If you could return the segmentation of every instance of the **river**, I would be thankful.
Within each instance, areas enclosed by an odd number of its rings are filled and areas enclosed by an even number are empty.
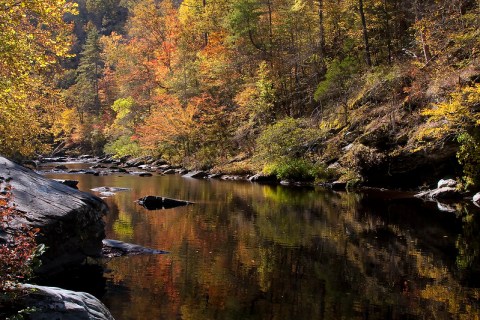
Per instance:
[[[456,213],[440,211],[435,203],[426,203],[402,193],[375,191],[358,193],[334,192],[322,189],[264,185],[245,182],[188,179],[177,175],[142,177],[125,174],[102,176],[50,173],[51,178],[79,180],[79,189],[85,191],[101,186],[130,188],[105,198],[111,213],[105,218],[107,237],[169,252],[161,255],[146,255],[106,259],[100,262],[102,268],[70,279],[56,279],[49,282],[72,289],[89,291],[104,302],[117,320],[138,319],[379,319],[480,319],[480,265],[480,220],[478,212],[470,206],[460,208]],[[191,201],[191,205],[164,210],[148,211],[134,201],[146,195],[155,195]]]

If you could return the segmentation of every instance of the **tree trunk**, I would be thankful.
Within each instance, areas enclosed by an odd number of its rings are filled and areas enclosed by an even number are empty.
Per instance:
[[[390,28],[390,17],[388,12],[387,1],[388,0],[384,0],[383,4],[385,23],[385,30],[387,41],[388,59],[388,63],[391,64],[392,60],[392,42]]]
[[[370,49],[368,39],[367,26],[364,11],[363,0],[359,0],[359,11],[361,19],[362,26],[363,32],[364,46],[365,48],[366,62],[369,67],[372,66],[370,51]]]
[[[318,0],[319,10],[318,8],[319,22],[319,50],[320,56],[322,60],[325,58],[325,40],[324,19],[324,13],[323,0]]]
[[[204,33],[204,46],[206,47],[208,44],[208,33],[206,30]],[[203,0],[202,2],[204,10],[205,10],[206,6],[206,0]]]

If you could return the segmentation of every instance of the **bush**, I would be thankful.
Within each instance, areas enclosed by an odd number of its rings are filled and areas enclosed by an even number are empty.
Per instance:
[[[473,134],[463,133],[458,136],[458,142],[460,143],[460,147],[457,153],[457,158],[459,162],[463,167],[463,178],[465,182],[465,186],[468,190],[473,187],[480,188],[480,133],[478,132]]]
[[[316,165],[304,159],[290,159],[280,162],[267,164],[263,170],[264,173],[270,175],[275,175],[278,179],[283,180],[306,181],[326,182],[335,179],[336,173],[334,170],[328,169],[323,165]]]
[[[288,117],[268,127],[263,131],[257,139],[257,152],[255,156],[256,160],[262,162],[280,162],[292,159],[299,158],[307,153],[311,145],[313,145],[317,138],[318,132],[315,130],[307,126],[307,121],[303,119],[295,119]]]

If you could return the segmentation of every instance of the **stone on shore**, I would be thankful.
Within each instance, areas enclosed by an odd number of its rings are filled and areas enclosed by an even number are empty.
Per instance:
[[[193,171],[183,175],[183,177],[188,178],[204,179],[204,178],[208,177],[208,173],[207,173],[203,171]]]
[[[416,197],[428,200],[438,200],[457,199],[462,198],[462,196],[461,192],[457,189],[453,187],[442,187],[436,189],[430,190],[416,194],[415,197]]]
[[[247,178],[250,182],[263,183],[278,183],[279,179],[275,176],[277,175],[268,175],[260,173]]]
[[[92,295],[84,292],[78,292],[52,287],[40,286],[27,284],[23,284],[20,289],[22,289],[26,292],[21,298],[19,302],[21,307],[27,308],[34,308],[34,311],[28,314],[28,319],[35,320],[50,320],[54,319],[71,320],[115,320],[104,304]]]

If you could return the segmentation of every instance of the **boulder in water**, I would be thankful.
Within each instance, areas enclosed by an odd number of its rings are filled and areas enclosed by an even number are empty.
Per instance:
[[[168,209],[186,205],[191,204],[191,202],[163,197],[155,196],[145,196],[137,201],[138,203],[144,207],[149,210],[164,209]]]

